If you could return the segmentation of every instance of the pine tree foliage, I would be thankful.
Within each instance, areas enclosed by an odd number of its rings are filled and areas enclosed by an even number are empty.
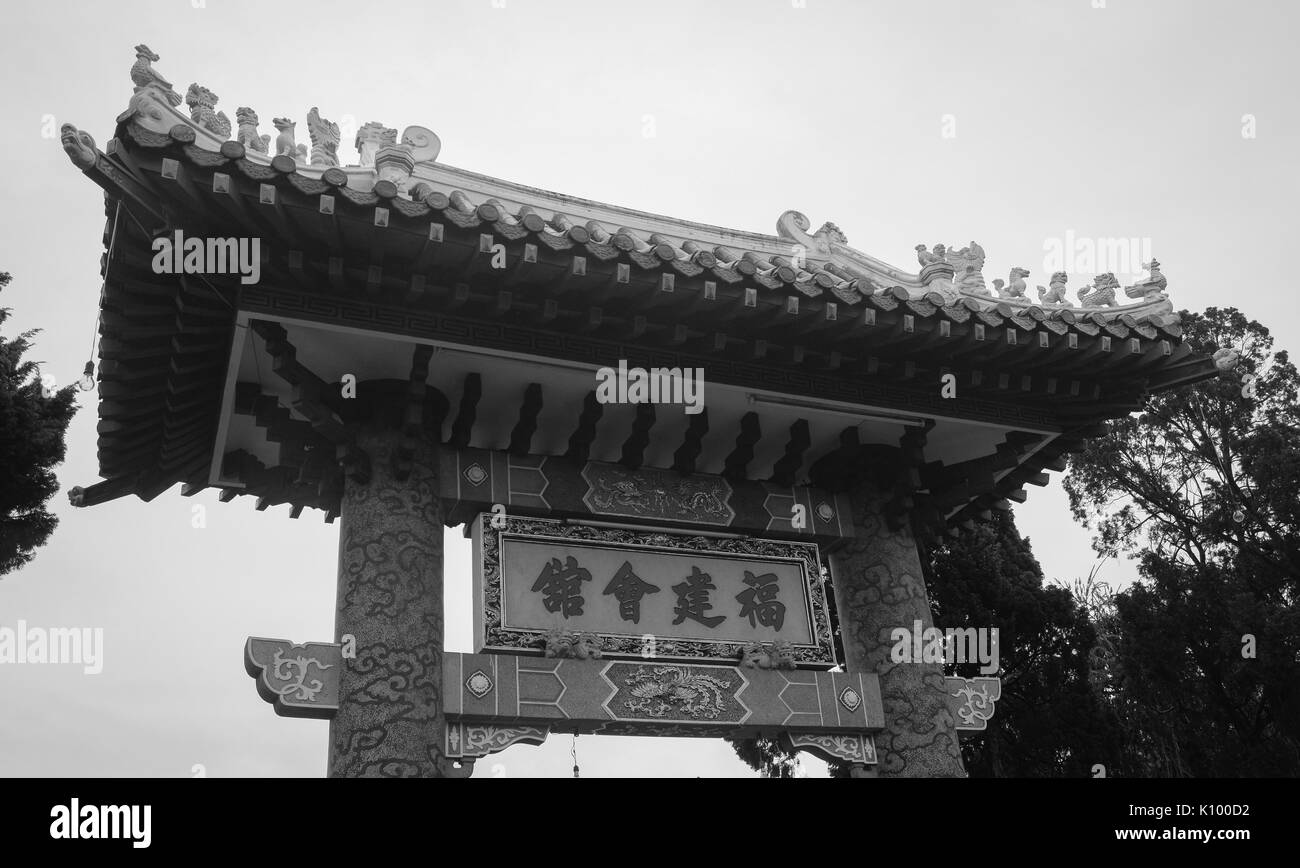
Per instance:
[[[47,501],[59,490],[53,469],[65,458],[65,437],[68,425],[77,408],[74,403],[75,386],[52,391],[41,381],[38,363],[24,358],[37,331],[29,330],[9,339],[0,334],[0,578],[26,564],[53,533],[58,519],[46,510]],[[0,272],[0,291],[12,280],[10,273]],[[0,327],[8,320],[10,309],[0,307]]]

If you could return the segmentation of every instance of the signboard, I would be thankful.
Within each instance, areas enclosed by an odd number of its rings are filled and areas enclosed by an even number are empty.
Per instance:
[[[539,744],[551,733],[692,737],[748,737],[781,733],[795,745],[840,760],[875,763],[874,733],[885,726],[877,674],[783,670],[654,661],[546,659],[500,654],[449,654],[444,658],[443,695],[448,722],[446,755],[459,759],[481,757],[520,742]]]
[[[635,530],[541,519],[509,519],[484,512],[474,524],[477,651],[545,652],[547,634],[581,637],[576,655],[734,663],[746,659],[764,668],[829,668],[836,665],[816,544],[651,529]]]

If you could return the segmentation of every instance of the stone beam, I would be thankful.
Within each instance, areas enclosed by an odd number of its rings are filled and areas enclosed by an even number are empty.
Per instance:
[[[876,674],[689,664],[654,660],[606,660],[491,654],[448,654],[445,661],[443,687],[448,720],[543,725],[556,732],[652,735],[667,724],[675,735],[747,735],[785,731],[837,733],[869,733],[885,727]]]
[[[847,497],[812,488],[699,474],[689,476],[690,486],[682,486],[683,477],[675,471],[641,468],[634,471],[620,465],[589,462],[579,466],[563,457],[516,456],[504,451],[447,447],[441,451],[440,488],[448,524],[466,523],[501,504],[509,515],[542,517],[585,518],[639,524],[693,526],[835,543],[854,534]],[[701,490],[712,492],[701,500]]]

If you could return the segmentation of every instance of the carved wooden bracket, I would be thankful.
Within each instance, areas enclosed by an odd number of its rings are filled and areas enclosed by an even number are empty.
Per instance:
[[[793,750],[808,752],[828,762],[834,761],[873,764],[877,763],[877,758],[873,735],[868,733],[808,733],[792,732],[787,734],[788,746]]]
[[[983,731],[994,715],[996,702],[1000,699],[1001,683],[999,678],[991,677],[980,677],[968,679],[957,676],[948,676],[946,680],[946,694],[949,707],[953,714],[959,731]]]
[[[250,637],[246,642],[244,655],[246,672],[257,681],[257,689],[262,698],[274,705],[276,713],[282,716],[327,719],[332,717],[339,707],[340,695],[340,672],[342,665],[342,645],[335,643],[308,643],[300,645],[285,640]]]
[[[449,760],[454,760],[471,766],[475,759],[502,751],[516,744],[541,745],[550,733],[550,726],[545,724],[513,725],[502,723],[468,723],[461,721],[449,721],[446,730],[446,755]]]

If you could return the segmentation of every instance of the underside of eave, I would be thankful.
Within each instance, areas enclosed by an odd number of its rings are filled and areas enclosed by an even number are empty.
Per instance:
[[[168,227],[167,213],[201,214],[214,231],[254,231],[298,240],[297,268],[321,266],[314,258],[330,259],[324,281],[336,276],[329,233],[347,232],[353,247],[381,248],[406,227],[442,213],[438,243],[459,234],[504,244],[518,263],[528,263],[528,238],[544,243],[547,256],[583,256],[594,263],[623,262],[605,286],[619,292],[625,268],[627,289],[651,293],[657,305],[710,274],[723,286],[751,287],[756,303],[739,294],[737,315],[766,314],[767,328],[795,330],[815,345],[857,327],[875,328],[865,336],[887,364],[916,350],[943,347],[942,338],[970,326],[1049,335],[1077,334],[1088,357],[1104,363],[1108,354],[1097,341],[1139,341],[1145,354],[1131,352],[1123,365],[1134,370],[1164,341],[1184,357],[1179,326],[1163,317],[1145,323],[1074,311],[982,309],[968,300],[916,299],[900,288],[886,290],[848,275],[786,281],[790,266],[740,257],[727,264],[707,251],[695,251],[685,258],[627,234],[596,241],[590,231],[574,225],[561,232],[486,202],[464,211],[432,194],[421,202],[353,190],[299,175],[291,166],[266,167],[234,156],[231,148],[215,154],[183,141],[184,136],[162,137],[123,121],[111,156],[96,155],[101,177],[87,171],[108,193],[110,221],[120,198],[128,241],[105,267],[111,270],[131,259],[135,269],[151,235]],[[110,276],[101,346],[101,473],[107,479],[80,492],[86,506],[134,493],[147,501],[176,483],[187,483],[187,493],[200,489],[209,475],[214,421],[194,420],[197,406],[214,418],[220,407],[219,389],[233,321],[229,305],[238,287],[219,287],[206,280],[178,282],[171,299],[141,273]],[[349,268],[341,260],[335,289],[368,300],[391,295],[407,303],[446,305],[433,286],[400,280],[397,289],[383,267]],[[977,515],[1003,503],[1042,468],[1029,460],[946,517]],[[1181,358],[1173,367],[1142,372],[1149,390],[1164,390],[1214,376],[1209,360]],[[1089,411],[1088,394],[1076,394],[1071,426],[1083,426],[1132,411],[1126,403]],[[193,212],[186,205],[210,199],[224,170],[229,204]],[[292,279],[294,250],[270,263],[279,278]],[[496,283],[497,274],[469,262],[471,284]],[[496,316],[513,305],[509,289],[492,292]],[[775,340],[754,337],[750,354],[768,353],[779,346]],[[151,305],[173,306],[151,320],[136,313]],[[425,228],[415,260],[429,249],[433,231]],[[628,320],[624,325],[639,337],[647,326]],[[477,309],[471,295],[450,300]],[[206,362],[177,361],[188,354],[208,357]],[[957,352],[984,351],[977,340]],[[1012,366],[1031,367],[1033,356],[1026,355]],[[159,157],[176,165],[154,172]],[[853,314],[842,319],[830,315],[836,307]],[[326,196],[338,206],[324,214]],[[1017,351],[1001,347],[1004,361]]]

